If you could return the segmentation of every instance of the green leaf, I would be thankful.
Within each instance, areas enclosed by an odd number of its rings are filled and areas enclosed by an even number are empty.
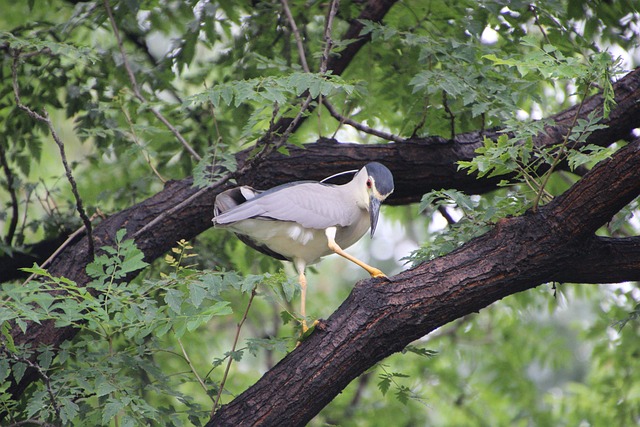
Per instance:
[[[240,290],[244,293],[249,293],[253,291],[263,279],[263,276],[255,275],[249,275],[242,280]]]
[[[291,322],[296,320],[295,318],[290,312],[286,311],[281,311],[280,314],[280,318],[281,318],[284,325],[286,325],[290,323]]]
[[[120,267],[122,274],[126,274],[140,270],[148,266],[149,264],[143,260],[144,254],[136,249],[136,252],[132,254],[128,254],[127,258],[123,261]]]
[[[190,315],[187,321],[186,325],[186,329],[191,332],[196,329],[200,326],[206,323],[214,316],[218,316],[229,315],[233,313],[228,301],[221,301],[223,302],[218,302],[202,311],[201,313],[195,314]]]
[[[175,313],[179,315],[182,313],[181,307],[183,300],[183,295],[182,291],[175,289],[168,289],[165,295],[164,300],[173,311]]]
[[[285,298],[287,302],[291,302],[294,297],[296,292],[300,288],[297,280],[292,278],[288,278],[282,281],[282,290],[284,294]]]
[[[33,267],[29,267],[21,268],[19,269],[25,272],[40,276],[51,278],[51,276],[46,269],[44,269],[38,266],[34,263]]]
[[[0,332],[4,338],[3,345],[5,345],[9,351],[13,353],[17,353],[17,350],[13,338],[11,334],[11,328],[9,322],[3,320],[0,326]]]
[[[124,228],[120,228],[116,233],[115,240],[117,244],[121,244],[127,232],[128,231]]]
[[[105,276],[104,265],[105,264],[101,262],[96,259],[96,260],[88,264],[86,268],[86,272],[88,276],[93,278],[96,279]]]
[[[207,295],[206,289],[199,283],[189,283],[188,288],[189,286],[189,294],[190,300],[194,307],[198,308],[200,306]]]
[[[102,380],[97,386],[95,390],[96,390],[96,395],[97,397],[101,397],[112,393],[116,391],[117,389],[118,388],[106,381],[102,378],[103,382]]]
[[[403,349],[403,353],[408,352],[427,358],[432,358],[434,357],[439,353],[436,351],[421,347],[417,347],[413,345],[408,345]]]
[[[27,364],[23,363],[25,362],[18,361],[14,363],[13,362],[12,369],[13,377],[16,383],[19,383],[22,379],[27,368]]]
[[[377,385],[379,390],[381,391],[383,395],[386,395],[390,387],[391,383],[391,379],[392,378],[387,375],[380,375],[380,380]]]
[[[58,401],[61,421],[66,424],[69,423],[76,418],[80,411],[80,408],[76,402],[72,398],[64,396],[66,397],[60,397]]]
[[[107,402],[104,407],[102,414],[102,424],[108,424],[113,418],[117,416],[120,411],[128,404],[127,399],[117,399],[109,398]]]

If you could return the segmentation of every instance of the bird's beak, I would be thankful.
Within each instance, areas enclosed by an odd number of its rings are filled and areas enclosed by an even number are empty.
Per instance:
[[[381,202],[381,201],[373,195],[370,195],[370,200],[369,209],[371,228],[371,237],[373,237],[377,224]]]

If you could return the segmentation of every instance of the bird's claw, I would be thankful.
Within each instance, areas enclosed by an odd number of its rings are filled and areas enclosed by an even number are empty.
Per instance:
[[[315,320],[311,325],[311,327],[308,327],[306,323],[306,319],[301,322],[301,331],[300,335],[297,340],[296,347],[297,348],[301,343],[303,341],[312,333],[314,329],[320,322],[319,320]]]
[[[387,276],[380,270],[374,268],[370,271],[369,272],[372,278],[387,278]]]
[[[319,323],[319,320],[314,320],[312,323],[311,327],[308,327],[306,321],[307,320],[303,320],[301,324],[302,328],[302,335],[306,334],[309,330],[311,330],[316,327]]]

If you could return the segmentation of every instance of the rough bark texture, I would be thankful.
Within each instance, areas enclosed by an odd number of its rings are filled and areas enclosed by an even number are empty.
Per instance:
[[[292,147],[290,157],[275,153],[250,169],[238,181],[264,189],[285,182],[302,179],[319,179],[339,171],[359,168],[366,162],[375,160],[385,163],[393,172],[396,182],[396,191],[388,201],[391,205],[417,202],[423,194],[433,189],[457,188],[469,193],[480,193],[495,188],[495,182],[477,179],[457,170],[456,161],[472,159],[475,150],[482,142],[482,133],[460,134],[453,142],[438,137],[409,141],[399,144],[368,145],[335,143],[326,141],[308,145],[304,150]],[[110,246],[118,229],[125,227],[149,262],[163,255],[181,239],[191,239],[210,227],[215,195],[229,186],[199,190],[193,187],[191,178],[169,182],[161,192],[138,204],[111,216],[96,227],[94,233],[95,247]],[[640,120],[640,69],[636,69],[615,85],[617,105],[607,122],[609,128],[595,132],[589,139],[590,144],[608,145],[621,138],[627,139]],[[54,261],[48,269],[52,274],[66,277],[80,284],[88,283],[84,268],[89,261],[86,238],[82,238],[66,248]],[[30,325],[28,337],[16,329],[13,333],[16,344],[56,346],[75,335],[75,330],[71,328],[56,329],[50,322],[39,325]],[[565,126],[575,112],[573,108],[555,116],[558,128],[550,128],[535,141],[540,145],[560,144],[564,135],[561,127]],[[17,396],[38,377],[34,372],[27,372],[20,383],[13,386],[10,391]],[[581,111],[582,118],[601,105],[601,98],[596,96],[586,102]],[[606,282],[616,281],[607,279],[603,271],[599,276]],[[246,155],[241,154],[238,159],[241,165]],[[596,259],[601,266],[605,259]],[[586,210],[583,215],[588,216],[590,212]],[[496,133],[485,133],[487,137]]]
[[[520,217],[501,220],[493,230],[477,238],[450,254],[397,275],[389,280],[372,279],[358,283],[349,297],[331,317],[321,323],[311,336],[267,373],[253,386],[218,411],[207,426],[291,425],[302,426],[310,420],[354,379],[374,364],[435,329],[467,314],[475,312],[504,297],[552,281],[594,281],[593,277],[582,274],[571,264],[584,256],[593,261],[593,253],[602,254],[612,249],[610,241],[592,237],[593,233],[621,208],[640,194],[640,139],[618,152],[614,158],[600,164],[563,195],[535,213],[530,212]],[[640,280],[640,261],[637,257],[627,264],[626,274],[616,276],[622,280]]]

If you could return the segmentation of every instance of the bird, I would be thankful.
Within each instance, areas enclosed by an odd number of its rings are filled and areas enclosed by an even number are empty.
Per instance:
[[[368,229],[372,238],[378,222],[380,205],[394,190],[393,175],[387,167],[377,162],[370,162],[359,170],[345,171],[319,181],[297,181],[281,185],[262,191],[246,186],[235,187],[219,194],[215,199],[213,223],[214,227],[230,229],[248,246],[277,259],[291,261],[296,269],[301,292],[300,314],[303,334],[309,329],[306,322],[306,296],[307,290],[306,267],[318,262],[322,257],[335,253],[360,266],[373,277],[380,278],[387,277],[382,271],[343,251],[362,238]],[[350,173],[356,173],[350,182],[340,185],[325,182],[336,176]]]

